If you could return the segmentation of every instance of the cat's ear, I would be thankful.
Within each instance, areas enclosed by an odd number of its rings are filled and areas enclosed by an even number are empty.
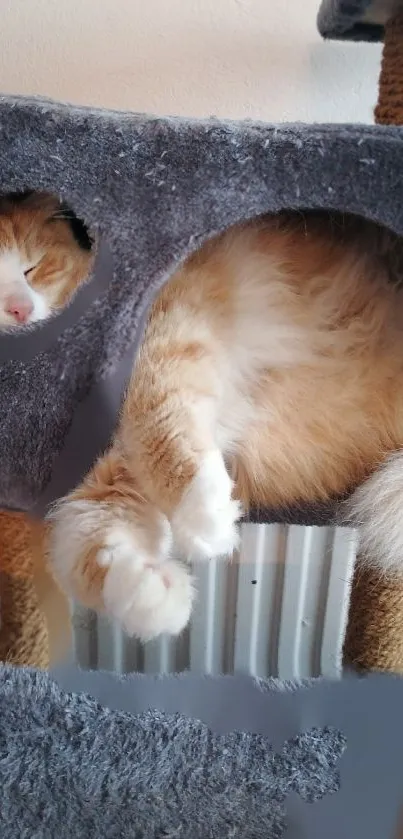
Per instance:
[[[20,205],[26,202],[32,198],[35,194],[35,190],[26,190],[21,192],[9,193],[5,196],[3,196],[4,199],[13,203],[14,204]]]
[[[57,199],[53,208],[52,215],[51,217],[55,219],[68,220],[75,217],[75,214],[66,202],[61,200]]]
[[[68,224],[77,243],[81,248],[87,251],[91,251],[94,245],[94,241],[84,222],[76,216],[74,212],[68,204],[57,196],[50,193],[29,190],[18,193],[12,193],[4,196],[5,208],[11,204],[36,212],[42,220],[46,222],[59,221],[64,221]],[[0,200],[0,211],[1,209],[1,198]]]
[[[56,196],[49,193],[30,190],[24,190],[24,191],[6,194],[2,198],[8,205],[11,204],[27,209],[40,211],[50,215],[57,210],[61,203],[60,199]]]
[[[88,229],[83,221],[79,219],[69,205],[64,201],[52,196],[48,196],[54,202],[47,205],[49,212],[49,221],[64,221],[69,225],[73,235],[78,245],[85,250],[91,251],[94,245],[94,241]]]
[[[65,220],[69,225],[76,241],[81,248],[88,251],[92,250],[94,244],[94,240],[84,222],[76,216],[76,215],[66,202],[59,202],[58,206],[53,213],[51,218],[54,220]]]
[[[5,196],[5,201],[23,209],[38,213],[39,216],[46,220],[50,220],[54,218],[67,219],[72,215],[72,212],[65,202],[60,199],[56,194],[45,192],[31,190],[27,190],[19,193],[10,193]]]

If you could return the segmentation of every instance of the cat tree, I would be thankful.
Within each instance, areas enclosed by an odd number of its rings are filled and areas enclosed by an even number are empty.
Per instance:
[[[45,189],[61,194],[101,240],[95,274],[66,311],[30,336],[0,337],[0,506],[41,516],[49,503],[75,485],[110,438],[150,301],[180,260],[207,237],[242,219],[285,208],[320,208],[358,214],[382,223],[403,236],[402,166],[400,17],[388,22],[389,4],[327,0],[320,11],[319,26],[328,37],[380,37],[386,19],[386,37],[377,116],[378,126],[267,126],[262,124],[156,118],[71,107],[41,100],[0,97],[0,190]],[[39,670],[1,666],[0,671],[0,832],[3,839],[49,835],[63,837],[132,836],[228,839],[239,835],[246,839],[359,836],[394,839],[401,796],[402,681],[388,676],[295,686],[230,677],[202,678],[190,674],[162,679],[136,675],[121,680],[116,674],[86,673],[63,669],[54,674],[60,685]],[[354,581],[345,657],[360,667],[402,668],[403,587],[395,580],[381,580],[361,571]],[[264,520],[322,524],[334,520],[338,501],[331,506],[266,512]],[[15,553],[30,554],[14,514],[3,521],[4,551],[13,546],[7,571],[16,577]],[[2,576],[1,609],[8,598]]]
[[[403,146],[402,130],[394,126],[266,126],[262,124],[156,118],[71,107],[41,100],[4,97],[0,98],[0,191],[34,188],[59,192],[97,235],[102,243],[94,275],[66,311],[33,334],[16,338],[0,336],[1,422],[0,433],[0,506],[42,515],[50,502],[77,484],[110,438],[150,301],[178,262],[206,238],[243,218],[284,208],[320,208],[360,214],[384,224],[403,235],[402,206],[398,176]],[[345,649],[347,661],[364,668],[403,669],[403,593],[398,581],[386,581],[362,571],[355,577]],[[332,1],[323,4],[319,16],[319,28],[327,37],[376,38],[384,32],[378,2],[372,20],[369,3],[349,5]],[[2,513],[3,555],[14,556],[16,563],[2,567],[3,657],[18,661],[20,656],[7,650],[5,611],[13,612],[21,551],[29,561],[29,520]],[[399,124],[399,17],[388,22],[377,121]],[[267,512],[264,520],[322,524],[334,520],[338,501],[332,506]],[[18,607],[41,625],[30,572],[25,578],[26,592]],[[41,651],[30,660],[36,664],[46,663],[46,635],[41,631]],[[14,631],[29,624],[22,619],[13,620]],[[383,18],[388,18],[388,5],[384,4]],[[19,434],[15,435],[16,412]]]

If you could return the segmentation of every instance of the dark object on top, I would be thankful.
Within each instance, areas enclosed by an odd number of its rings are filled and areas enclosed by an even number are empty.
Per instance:
[[[366,41],[383,41],[385,24],[402,6],[401,0],[322,0],[317,19],[317,23],[320,34],[325,38],[337,40]]]

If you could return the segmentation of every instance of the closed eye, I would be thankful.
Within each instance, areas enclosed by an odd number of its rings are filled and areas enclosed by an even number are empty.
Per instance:
[[[28,269],[24,271],[24,276],[27,278],[37,267],[37,265],[33,265],[35,266],[32,266]]]

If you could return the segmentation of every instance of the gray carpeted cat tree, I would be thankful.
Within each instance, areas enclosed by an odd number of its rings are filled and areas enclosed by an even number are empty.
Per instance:
[[[210,236],[240,220],[283,208],[335,210],[365,216],[403,235],[402,175],[403,133],[397,126],[283,125],[165,119],[71,107],[41,100],[1,97],[0,102],[0,192],[39,189],[59,193],[94,233],[99,244],[94,274],[63,313],[31,334],[0,338],[0,507],[42,515],[51,501],[75,486],[110,440],[150,302],[180,260]],[[62,670],[52,678],[35,670],[0,667],[0,832],[3,839],[130,837],[197,839],[278,839],[282,837],[394,839],[400,801],[401,717],[403,681],[391,677],[291,686],[226,677],[221,679],[129,677]],[[340,37],[380,36],[386,4],[329,0],[322,5],[319,21],[323,34]],[[337,499],[334,505],[267,511],[263,520],[323,524],[335,520]]]
[[[0,506],[43,514],[48,504],[77,484],[109,441],[151,300],[182,258],[209,237],[237,221],[284,208],[320,208],[360,214],[403,233],[403,212],[398,174],[403,147],[402,131],[395,127],[296,125],[267,126],[262,124],[156,118],[78,108],[43,101],[1,97],[0,102],[0,191],[39,189],[59,192],[101,241],[95,273],[66,310],[33,333],[0,337],[1,422],[0,427]],[[336,508],[313,506],[308,509],[274,510],[264,515],[265,520],[323,524],[329,522]]]

